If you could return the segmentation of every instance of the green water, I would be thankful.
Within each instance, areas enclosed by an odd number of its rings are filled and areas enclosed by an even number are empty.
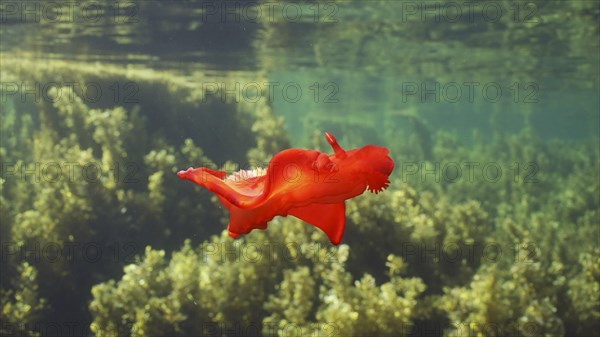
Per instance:
[[[145,1],[1,1],[0,6],[0,229],[2,249],[0,331],[3,336],[224,336],[591,336],[600,328],[599,172],[600,98],[599,2],[595,1],[483,1],[462,3],[447,1]],[[212,194],[176,177],[177,170],[204,165],[225,170],[265,166],[274,154],[290,146],[332,152],[322,134],[331,132],[346,150],[374,144],[388,148],[395,164],[389,189],[378,195],[365,194],[346,201],[346,230],[340,246],[332,246],[321,231],[291,217],[276,217],[265,231],[255,231],[235,241],[226,236],[228,213]]]

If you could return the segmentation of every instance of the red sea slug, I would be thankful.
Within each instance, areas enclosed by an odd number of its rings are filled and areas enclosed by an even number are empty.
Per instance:
[[[390,182],[389,177],[395,165],[387,148],[368,144],[362,148],[345,151],[338,144],[333,135],[325,132],[325,138],[335,152],[332,156],[315,150],[295,149],[286,149],[276,154],[269,163],[267,169],[241,170],[227,177],[226,172],[204,168],[188,169],[177,172],[178,178],[190,180],[216,194],[222,205],[230,211],[230,220],[228,226],[229,237],[235,238],[257,228],[266,230],[268,222],[276,216],[292,215],[322,230],[328,237],[332,244],[336,245],[340,243],[345,228],[345,200],[358,196],[367,189],[373,193],[378,193],[387,188]]]

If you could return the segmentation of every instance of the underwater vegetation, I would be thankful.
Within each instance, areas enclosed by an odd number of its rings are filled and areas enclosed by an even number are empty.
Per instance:
[[[431,135],[431,155],[437,161],[477,161],[489,157],[503,162],[538,163],[538,172],[531,183],[504,176],[496,181],[424,181],[416,175],[393,175],[389,193],[363,196],[347,202],[347,227],[343,245],[334,248],[322,232],[295,219],[275,218],[268,231],[259,231],[234,241],[225,234],[226,213],[209,205],[217,200],[177,180],[176,169],[204,162],[211,166],[221,158],[202,149],[216,146],[240,155],[239,162],[265,158],[288,145],[281,127],[264,127],[270,123],[281,123],[265,105],[253,110],[220,102],[198,107],[186,100],[200,94],[177,85],[176,78],[139,69],[124,78],[179,97],[181,103],[174,109],[169,100],[157,109],[173,109],[156,125],[139,112],[149,110],[142,102],[130,108],[93,105],[64,88],[74,99],[28,106],[15,102],[12,108],[2,110],[2,162],[22,165],[71,161],[107,165],[95,179],[76,179],[64,174],[50,180],[4,174],[2,185],[2,241],[25,247],[55,243],[98,242],[104,249],[134,241],[138,250],[119,261],[45,263],[17,253],[5,254],[8,263],[2,263],[2,320],[35,333],[35,323],[68,315],[90,322],[89,330],[99,337],[116,332],[124,336],[187,336],[238,329],[256,329],[264,334],[286,336],[295,328],[303,334],[399,336],[430,328],[451,336],[468,330],[480,335],[490,335],[490,329],[525,335],[588,335],[598,328],[600,279],[598,238],[599,166],[597,147],[591,142],[542,141],[529,129],[516,134],[496,136],[492,141],[461,144],[455,135],[437,132]],[[189,133],[197,138],[176,138],[170,126],[181,119],[191,121],[206,108],[224,111],[218,118],[228,118],[228,131],[238,128],[254,141],[241,153],[238,144],[217,144],[209,135]],[[40,81],[54,72],[63,74],[66,65],[57,61],[47,65],[22,61],[9,76],[38,77]],[[61,297],[80,298],[72,310],[61,308]],[[77,76],[98,76],[96,70],[80,68]],[[130,178],[125,163],[140,163]],[[105,81],[117,79],[108,68]],[[394,153],[397,164],[403,161],[403,153]]]
[[[119,273],[123,262],[138,253],[137,241],[168,246],[170,239],[179,246],[191,231],[202,237],[219,232],[218,227],[206,227],[207,233],[197,226],[198,219],[205,218],[217,222],[222,215],[203,208],[211,203],[210,196],[199,196],[191,186],[180,190],[165,188],[180,183],[174,172],[180,167],[201,163],[210,166],[213,160],[223,160],[220,156],[205,152],[197,145],[226,152],[241,165],[247,162],[246,155],[260,161],[260,153],[273,153],[287,146],[287,140],[281,137],[280,119],[273,117],[268,107],[254,103],[252,115],[242,112],[241,105],[207,101],[204,106],[211,112],[218,111],[218,117],[209,127],[201,113],[203,98],[173,77],[148,71],[138,71],[123,78],[119,68],[104,67],[96,69],[58,61],[48,64],[18,60],[8,57],[1,62],[13,71],[2,73],[4,82],[24,78],[33,83],[48,83],[60,76],[68,83],[94,83],[106,89],[112,84],[133,81],[142,88],[137,106],[130,103],[130,109],[114,105],[113,97],[106,97],[96,102],[88,102],[70,87],[57,87],[49,90],[49,95],[61,95],[64,99],[34,101],[17,98],[2,109],[2,147],[0,153],[3,165],[2,196],[2,226],[3,258],[10,263],[3,263],[3,314],[8,322],[24,323],[34,322],[41,317],[56,321],[61,317],[74,317],[80,321],[89,320],[85,302],[69,304],[60,312],[54,311],[54,316],[37,316],[44,302],[56,303],[66,296],[83,299],[89,296],[89,288],[107,275]],[[219,122],[225,131],[253,140],[242,144],[220,140],[219,146],[213,145]],[[76,249],[82,242],[93,243],[93,248],[105,252],[104,258],[88,261],[81,259],[82,248]],[[171,115],[171,122],[138,113],[145,110],[146,104],[153,105]],[[152,90],[178,92],[171,100],[153,98]],[[190,138],[180,138],[178,122],[182,118],[188,122]],[[70,247],[80,253],[77,260],[61,251],[56,251],[56,247]],[[51,264],[39,254],[41,247],[53,247]],[[37,284],[25,287],[39,279],[45,279],[39,292],[47,294],[38,299],[35,295],[38,290]],[[22,253],[19,247],[32,247],[34,254]],[[6,278],[13,273],[22,276],[18,279]],[[88,268],[85,272],[79,269],[83,263]],[[149,118],[158,124],[148,125]],[[261,132],[259,136],[251,136],[255,132]],[[263,117],[267,122],[257,123]]]
[[[266,165],[275,153],[290,147],[291,135],[267,98],[236,101],[196,85],[195,81],[226,83],[269,80],[269,74],[293,62],[294,52],[267,53],[298,39],[313,41],[314,63],[338,74],[341,68],[362,69],[366,78],[385,72],[450,80],[459,75],[492,80],[499,64],[511,63],[505,76],[529,80],[537,77],[547,55],[575,57],[598,47],[597,9],[592,2],[536,2],[544,20],[534,23],[501,22],[488,28],[458,23],[453,31],[431,23],[389,24],[380,17],[390,3],[374,2],[359,11],[368,18],[347,24],[324,24],[306,32],[278,22],[263,24],[255,48],[261,71],[197,72],[186,74],[134,65],[40,59],[27,52],[0,52],[2,83],[54,83],[46,98],[35,99],[4,93],[0,118],[0,226],[2,261],[0,268],[0,335],[41,335],[50,322],[77,322],[77,328],[95,336],[190,336],[213,335],[320,336],[593,336],[600,328],[600,157],[597,133],[590,139],[569,140],[549,139],[537,133],[532,106],[526,106],[519,117],[522,128],[507,133],[498,121],[507,108],[497,103],[489,114],[490,134],[443,131],[421,116],[423,107],[389,105],[367,120],[333,113],[349,105],[331,106],[331,115],[308,110],[297,135],[308,148],[331,152],[322,135],[330,129],[347,148],[372,142],[388,145],[396,166],[387,192],[375,195],[368,193],[346,202],[346,228],[342,245],[332,246],[325,234],[297,219],[276,217],[265,231],[256,231],[234,240],[226,235],[227,213],[214,196],[177,178],[179,168],[203,166],[229,172]],[[560,90],[576,83],[578,88],[598,88],[598,62],[582,63],[565,62],[560,69],[571,76]],[[93,83],[109,93],[93,100],[68,83]],[[115,83],[125,90],[139,88],[133,100],[112,96]],[[489,175],[471,177],[466,163],[479,163],[476,173],[486,165]],[[562,20],[556,8],[568,10],[577,20]],[[455,177],[456,164],[463,168],[461,180]],[[416,45],[423,43],[428,53],[417,53]],[[362,91],[365,84],[356,82],[353,93]],[[495,162],[505,174],[494,174]],[[552,38],[555,43],[531,43]]]

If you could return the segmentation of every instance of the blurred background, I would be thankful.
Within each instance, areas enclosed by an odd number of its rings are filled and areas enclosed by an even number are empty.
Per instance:
[[[600,133],[599,6],[598,1],[208,1],[176,0],[0,1],[0,228],[1,242],[0,335],[9,336],[593,336],[600,327],[599,137]],[[209,192],[175,177],[180,168],[206,166],[231,171],[265,166],[275,153],[291,146],[332,152],[322,134],[331,131],[345,150],[372,144],[388,147],[395,164],[389,189],[378,195],[367,193],[346,202],[346,231],[340,246],[332,246],[321,231],[292,217],[273,219],[267,231],[255,231],[234,241],[225,232],[229,214]]]

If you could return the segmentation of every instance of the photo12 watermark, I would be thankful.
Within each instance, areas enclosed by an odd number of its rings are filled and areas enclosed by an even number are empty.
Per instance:
[[[409,241],[405,241],[396,244],[400,251],[399,256],[408,261],[415,261],[420,264],[454,264],[461,265],[465,262],[469,264],[488,263],[497,263],[501,261],[509,260],[515,263],[524,264],[530,264],[539,261],[540,257],[540,250],[537,244],[530,242],[520,243],[512,245],[503,244],[498,242],[471,242],[459,241],[424,243],[420,243]]]
[[[99,23],[132,24],[139,22],[140,8],[138,2],[134,1],[98,1],[94,0],[86,1],[62,0],[48,1],[37,0],[15,1],[3,1],[0,2],[0,23],[64,23],[95,24]]]
[[[536,162],[513,162],[509,164],[501,163],[494,161],[487,161],[483,162],[469,161],[460,162],[456,161],[446,162],[409,162],[405,161],[400,163],[399,168],[402,182],[417,181],[423,183],[430,182],[441,183],[439,182],[451,183],[466,182],[471,183],[476,182],[497,183],[502,180],[508,180],[514,183],[529,184],[534,184],[539,182],[538,175],[540,168]]]
[[[2,331],[2,337],[28,337],[32,336],[45,337],[80,337],[95,336],[99,337],[140,336],[136,327],[133,322],[125,322],[119,321],[112,324],[107,324],[108,328],[104,327],[100,329],[94,322],[90,324],[85,322],[64,320],[66,321],[55,321],[33,322],[26,323],[18,322],[12,322],[2,321],[0,324],[0,331]],[[93,331],[102,331],[102,334],[94,334]]]
[[[223,323],[219,322],[204,322],[202,325],[202,336],[209,337],[225,336],[256,337],[308,336],[315,337],[331,337],[340,336],[340,328],[336,323],[330,322],[321,322],[314,324],[301,325],[291,322],[282,325],[277,322],[250,323],[234,322]]]
[[[446,323],[436,322],[425,322],[409,323],[401,325],[401,335],[409,337],[464,337],[487,336],[533,337],[539,337],[543,336],[543,332],[542,325],[537,322],[500,322],[488,321],[484,322],[468,321],[451,321]]]
[[[209,261],[226,262],[226,261],[235,262],[257,263],[274,262],[279,260],[286,261],[298,261],[302,259],[307,259],[314,262],[338,263],[339,261],[336,248],[329,245],[323,245],[319,243],[313,243],[307,244],[303,242],[284,241],[264,241],[258,242],[232,241],[230,242],[218,243],[206,242],[200,245],[199,254],[200,258],[205,262]]]
[[[307,100],[317,103],[339,103],[339,98],[340,86],[335,82],[318,82],[302,83],[294,81],[285,82],[269,81],[264,82],[252,81],[246,82],[236,82],[232,83],[218,82],[202,82],[201,87],[204,94],[202,101],[204,103],[215,99],[223,103],[238,103],[243,102],[254,103],[264,100],[270,103],[280,102],[289,103],[296,103]]]
[[[528,2],[514,1],[510,2],[500,1],[487,1],[483,2],[473,1],[401,1],[401,7],[397,16],[398,22],[405,23],[415,23],[419,22],[424,23],[495,23],[503,21],[509,21],[515,23],[537,23],[541,22],[538,5],[534,2]]]
[[[319,169],[316,164],[309,170],[305,169],[297,163],[291,163],[274,160],[268,162],[252,162],[247,165],[241,165],[237,163],[227,162],[220,166],[211,162],[200,163],[197,168],[207,168],[213,170],[222,171],[226,173],[224,180],[225,182],[240,183],[244,182],[248,183],[252,183],[257,179],[263,177],[272,181],[275,179],[282,179],[285,183],[301,185],[307,183],[313,183],[336,184],[342,181],[337,167],[333,166],[329,169]],[[199,170],[197,178],[202,182],[206,182],[213,177],[213,174],[205,170]]]
[[[335,23],[339,22],[340,3],[331,1],[321,2],[281,1],[203,1],[201,4],[201,22],[208,23],[282,23],[290,24],[297,23]]]
[[[20,262],[29,262],[33,264],[52,264],[59,263],[71,265],[81,263],[87,264],[107,262],[119,264],[124,263],[131,263],[135,262],[135,256],[141,253],[140,247],[137,243],[132,241],[126,242],[114,242],[109,244],[91,241],[83,242],[74,241],[58,242],[50,242],[30,241],[23,243],[12,241],[0,242],[0,260],[4,263],[10,260],[16,260]]]
[[[116,183],[131,184],[136,184],[141,180],[138,176],[141,171],[141,166],[136,162],[116,162],[110,165],[97,161],[80,162],[60,161],[52,161],[34,162],[28,163],[21,161],[12,162],[8,161],[4,161],[0,163],[0,178],[8,181],[15,180],[28,181],[34,183],[55,183],[63,181],[74,182],[85,182],[91,184],[100,183],[105,179],[109,179]]]
[[[426,81],[403,81],[396,84],[396,88],[400,93],[399,97],[402,103],[475,103],[479,102],[496,103],[503,100],[507,102],[532,104],[539,103],[540,85],[535,82],[522,82],[516,81],[508,83],[504,83],[493,81],[488,82],[472,81],[452,81],[448,82]]]
[[[72,103],[75,101],[75,97],[79,97],[84,103],[96,103],[103,99],[107,99],[116,104],[129,103],[139,103],[139,98],[140,86],[135,82],[131,81],[119,82],[117,81],[108,83],[102,82],[70,82],[0,82],[0,102],[5,103],[10,99],[22,103],[36,103],[43,102],[50,103],[65,102]]]

